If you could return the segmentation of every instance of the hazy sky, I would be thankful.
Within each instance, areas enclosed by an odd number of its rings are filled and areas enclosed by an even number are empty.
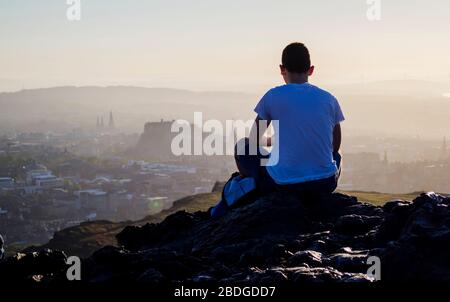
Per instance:
[[[66,17],[67,0],[0,0],[0,91],[64,85],[110,85],[114,84],[173,87],[201,90],[226,90],[257,91],[279,83],[278,68],[282,48],[290,41],[303,41],[309,46],[314,64],[317,66],[316,83],[332,84],[387,79],[418,79],[444,81],[450,81],[450,0],[381,0],[381,21],[370,22],[366,16],[368,5],[365,0],[283,0],[279,1],[251,0],[199,0],[195,1],[149,0],[81,0],[81,21],[69,22]]]

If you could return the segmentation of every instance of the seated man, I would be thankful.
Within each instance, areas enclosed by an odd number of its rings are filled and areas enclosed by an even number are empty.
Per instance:
[[[264,194],[280,188],[291,188],[309,191],[317,191],[331,194],[336,188],[340,170],[340,156],[338,152],[341,144],[341,129],[340,124],[344,119],[340,106],[336,98],[326,91],[308,83],[308,77],[312,75],[315,67],[311,65],[309,51],[302,43],[292,43],[285,48],[282,55],[281,73],[286,84],[272,89],[267,92],[256,106],[255,111],[257,115],[250,137],[255,137],[258,148],[257,156],[249,154],[249,140],[245,139],[245,143],[239,142],[235,150],[236,163],[241,176],[254,177],[258,189]],[[264,166],[261,160],[265,157],[259,152],[264,133],[260,129],[261,120],[269,124],[273,121],[277,121],[278,126],[273,128],[279,140],[271,142],[271,138],[267,139],[267,146],[273,146],[272,154],[268,155],[269,159],[275,152],[278,156],[276,164]],[[238,151],[239,144],[246,145],[245,152]]]

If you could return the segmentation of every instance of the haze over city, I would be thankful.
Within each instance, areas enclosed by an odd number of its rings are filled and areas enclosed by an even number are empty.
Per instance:
[[[450,111],[450,40],[445,38],[449,33],[450,21],[447,17],[450,5],[447,1],[397,1],[382,2],[379,20],[368,20],[367,12],[371,6],[364,1],[284,1],[281,5],[273,1],[242,1],[238,2],[184,1],[81,1],[80,21],[68,21],[67,10],[71,7],[64,1],[0,1],[0,45],[0,91],[17,93],[0,95],[2,126],[4,131],[50,130],[95,127],[95,119],[101,112],[113,110],[121,121],[122,131],[140,132],[145,121],[181,118],[191,120],[195,107],[209,118],[230,119],[253,119],[253,108],[266,89],[282,84],[278,69],[281,48],[293,39],[305,42],[312,51],[312,62],[316,67],[311,83],[330,89],[339,99],[349,117],[343,127],[352,135],[395,136],[441,140],[450,133],[447,115]],[[100,90],[92,87],[76,90],[72,88],[34,91],[29,90],[62,86],[127,86]],[[130,89],[136,87],[177,89],[179,91]]]

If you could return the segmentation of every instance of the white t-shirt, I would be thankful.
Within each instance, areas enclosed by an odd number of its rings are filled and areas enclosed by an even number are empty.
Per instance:
[[[277,165],[267,166],[268,172],[277,184],[283,185],[299,183],[331,177],[336,173],[337,167],[333,157],[333,130],[335,125],[343,121],[344,117],[337,99],[329,93],[309,83],[302,84],[289,84],[273,88],[267,92],[256,106],[255,111],[261,119],[270,121],[279,120],[279,129],[273,129],[278,132],[279,142],[274,141],[272,153],[279,156]]]

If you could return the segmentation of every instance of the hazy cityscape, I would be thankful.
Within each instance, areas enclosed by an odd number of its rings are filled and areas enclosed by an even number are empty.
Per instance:
[[[113,221],[136,220],[170,207],[173,201],[185,196],[211,191],[215,181],[224,179],[232,168],[231,161],[199,159],[183,162],[176,159],[163,161],[158,155],[170,153],[170,141],[163,153],[161,147],[154,152],[147,152],[147,156],[133,158],[133,154],[144,153],[139,149],[146,148],[146,132],[141,135],[125,135],[115,126],[111,112],[107,124],[102,118],[98,119],[95,125],[96,130],[90,133],[75,132],[63,133],[18,133],[13,136],[1,136],[0,141],[0,228],[6,231],[6,238],[10,243],[24,245],[47,242],[55,231],[90,220],[108,220]],[[146,125],[146,131],[167,129],[157,127],[168,122],[160,121]]]
[[[101,114],[93,121],[89,132],[78,129],[68,132],[19,132],[15,134],[5,134],[0,137],[0,227],[6,231],[6,237],[10,244],[22,246],[45,243],[52,237],[54,232],[85,221],[100,220],[120,221],[137,220],[170,207],[175,200],[186,196],[210,191],[216,181],[224,181],[235,170],[233,157],[229,156],[178,157],[171,155],[170,145],[172,134],[170,130],[171,121],[160,120],[146,123],[142,133],[126,134],[120,129],[120,120],[115,119],[113,112],[107,112],[104,118]],[[450,191],[450,151],[444,138],[440,141],[434,140],[362,137],[346,137],[343,150],[343,171],[339,189],[346,191],[368,191],[392,193],[408,193],[418,191],[434,190],[445,193]]]

